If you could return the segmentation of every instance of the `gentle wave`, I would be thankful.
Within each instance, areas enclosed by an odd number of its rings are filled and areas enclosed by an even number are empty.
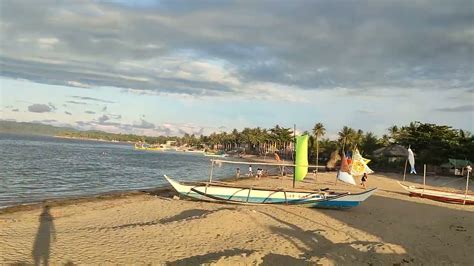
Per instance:
[[[39,202],[46,199],[79,196],[95,195],[106,192],[154,188],[166,185],[166,181],[161,177],[166,174],[180,180],[204,180],[208,179],[210,162],[208,158],[201,155],[178,152],[151,152],[134,150],[132,145],[47,137],[0,134],[0,208],[19,204]],[[214,175],[217,179],[234,175],[234,167],[229,166],[214,169]]]

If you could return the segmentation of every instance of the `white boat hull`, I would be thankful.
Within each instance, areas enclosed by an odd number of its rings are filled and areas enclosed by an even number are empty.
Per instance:
[[[173,180],[165,175],[165,179],[169,182],[178,193],[185,196],[197,199],[220,201],[236,203],[257,204],[283,204],[300,205],[308,207],[327,208],[350,208],[358,205],[372,195],[376,189],[369,190],[361,193],[352,194],[348,193],[338,193],[323,191],[310,191],[304,192],[245,187],[234,187],[217,184],[211,184],[185,185]]]

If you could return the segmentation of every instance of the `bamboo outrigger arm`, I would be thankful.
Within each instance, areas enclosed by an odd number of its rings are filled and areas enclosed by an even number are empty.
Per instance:
[[[325,166],[311,165],[300,165],[284,163],[271,163],[252,161],[253,162],[247,161],[234,161],[215,159],[211,159],[211,162],[216,163],[222,163],[237,164],[241,165],[245,164],[264,165],[279,166],[298,167],[318,168],[326,168]]]

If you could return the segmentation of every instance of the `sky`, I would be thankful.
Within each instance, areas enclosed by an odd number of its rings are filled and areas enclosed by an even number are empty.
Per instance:
[[[296,126],[298,131],[310,130],[318,121],[325,125],[328,137],[334,137],[344,125],[381,135],[392,125],[402,126],[414,121],[447,125],[474,132],[474,5],[471,0],[435,1],[331,1],[182,1],[178,0],[104,1],[93,0],[75,1],[11,1],[0,1],[0,119],[106,131],[150,135],[206,134],[250,127]]]

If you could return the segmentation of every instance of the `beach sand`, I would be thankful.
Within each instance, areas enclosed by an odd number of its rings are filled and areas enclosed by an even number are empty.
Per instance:
[[[442,203],[426,199],[409,197],[395,181],[400,175],[369,175],[368,187],[379,187],[377,193],[361,205],[350,210],[327,210],[290,206],[257,206],[224,204],[174,199],[146,193],[139,193],[100,199],[71,201],[66,204],[51,204],[50,209],[41,207],[19,208],[14,211],[3,210],[0,214],[0,264],[30,264],[46,260],[51,264],[151,264],[192,265],[201,263],[223,265],[306,265],[310,264],[333,265],[474,265],[474,207]],[[362,189],[340,183],[334,186],[334,173],[319,173],[317,184],[311,173],[305,181],[296,185],[300,188],[328,187],[356,191]],[[238,181],[243,184],[256,184],[260,186],[291,187],[290,177],[280,179],[268,177],[258,181],[252,179]],[[463,187],[463,181],[450,178],[428,177],[428,184],[450,182],[450,186]]]

